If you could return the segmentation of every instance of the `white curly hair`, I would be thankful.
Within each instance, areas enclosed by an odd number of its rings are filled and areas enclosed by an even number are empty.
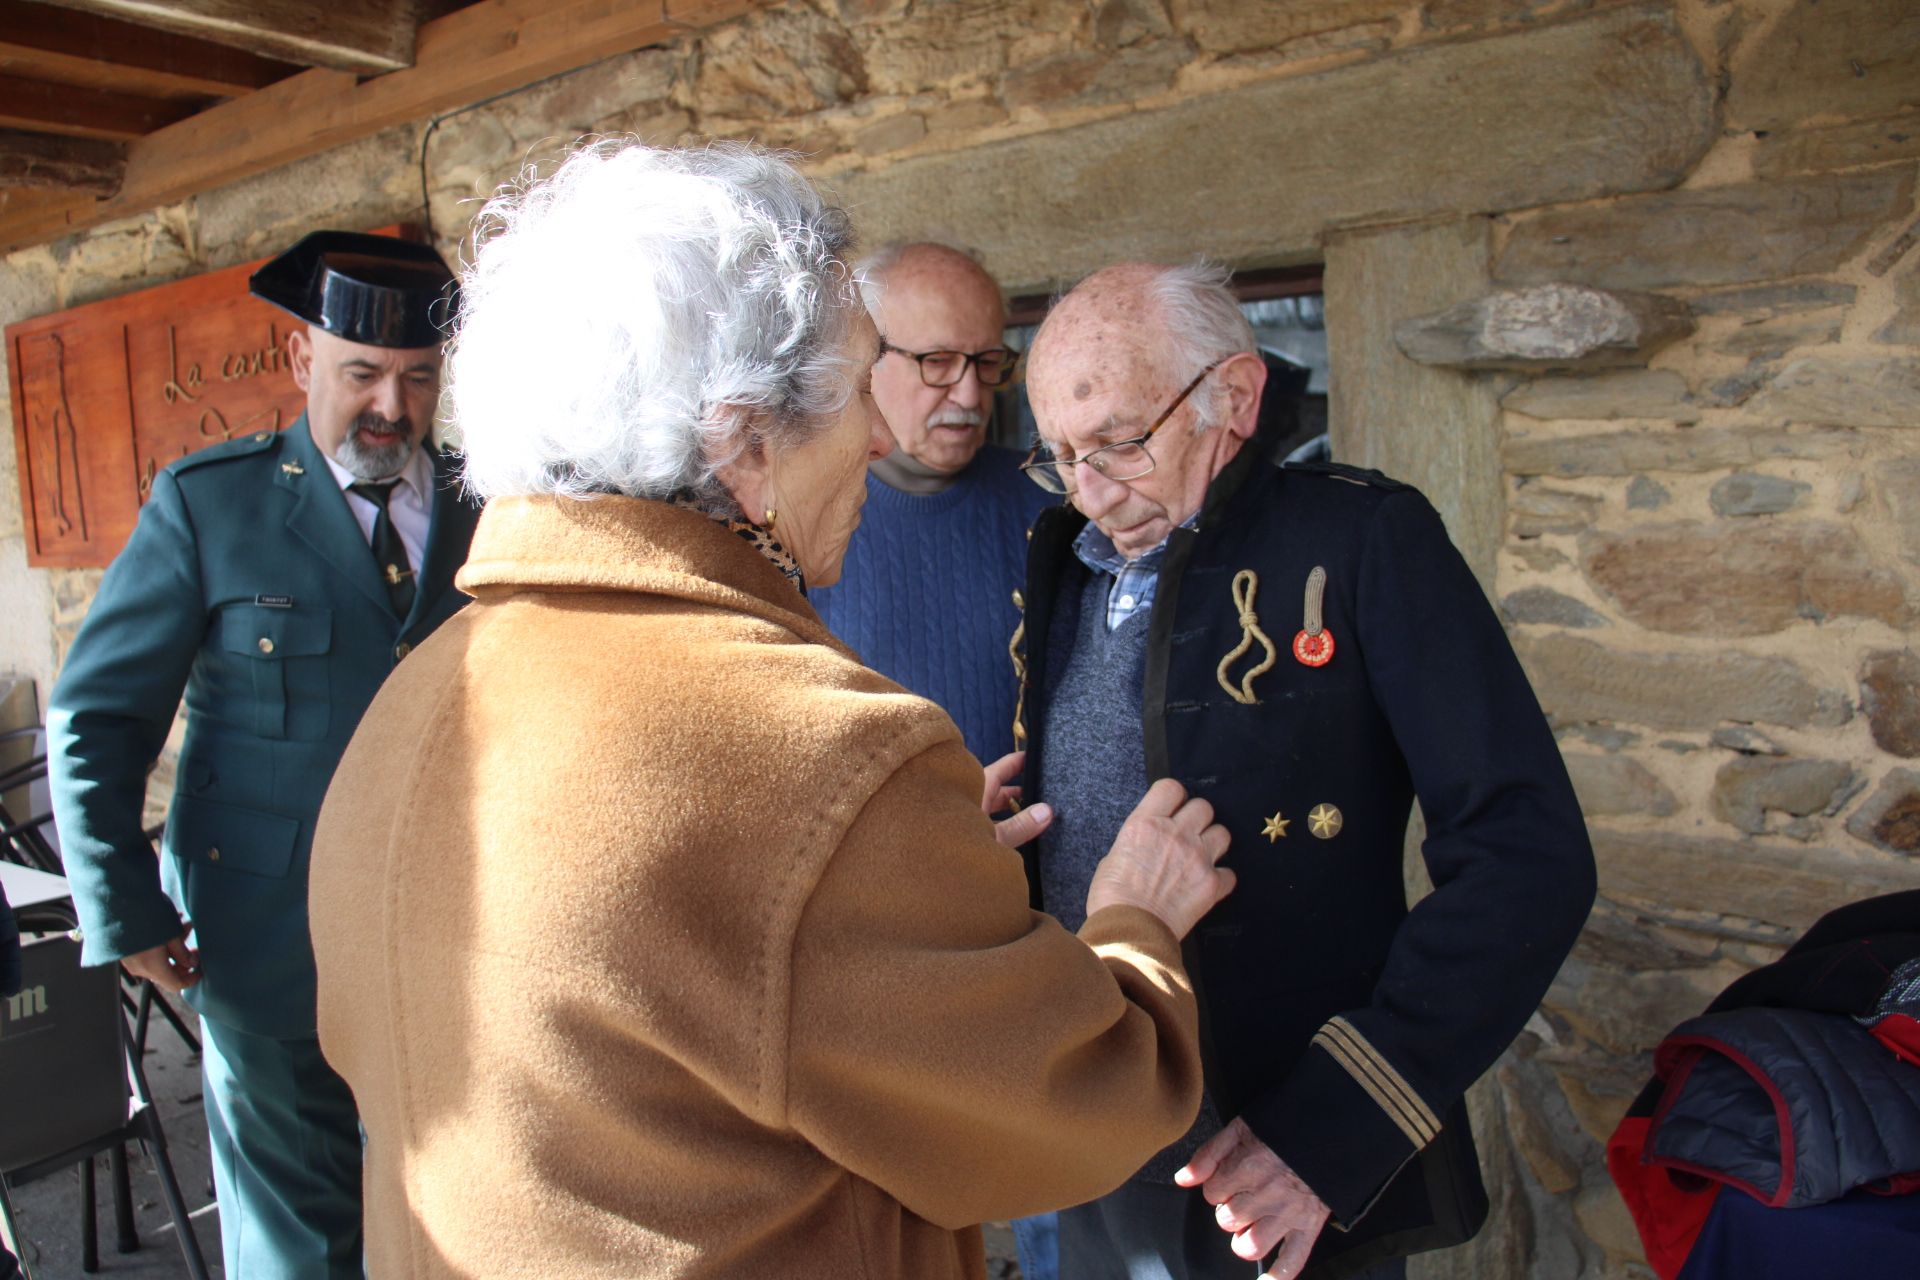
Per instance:
[[[475,259],[463,278],[460,320],[448,357],[449,396],[465,454],[465,483],[480,496],[621,494],[655,499],[690,490],[710,510],[735,511],[714,473],[754,444],[779,448],[799,443],[842,410],[852,397],[852,369],[843,349],[863,304],[848,264],[854,237],[847,213],[825,202],[784,154],[736,143],[669,151],[620,137],[578,148],[552,175],[493,198],[480,215]]]

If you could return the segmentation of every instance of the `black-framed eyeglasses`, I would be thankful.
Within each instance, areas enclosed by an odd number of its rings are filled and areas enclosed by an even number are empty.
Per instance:
[[[942,388],[954,386],[962,380],[968,365],[972,365],[980,382],[985,386],[993,388],[1005,387],[1012,379],[1020,354],[1009,348],[991,348],[972,353],[942,350],[923,352],[908,351],[881,339],[882,354],[898,354],[916,361],[923,381],[929,387]]]
[[[1230,357],[1222,356],[1206,366],[1187,384],[1160,415],[1138,436],[1093,450],[1081,457],[1069,460],[1040,458],[1040,444],[1036,443],[1021,468],[1034,483],[1051,493],[1066,494],[1073,491],[1075,469],[1082,463],[1090,466],[1108,480],[1125,481],[1141,478],[1155,470],[1155,460],[1146,446],[1148,441],[1173,415],[1205,378]]]

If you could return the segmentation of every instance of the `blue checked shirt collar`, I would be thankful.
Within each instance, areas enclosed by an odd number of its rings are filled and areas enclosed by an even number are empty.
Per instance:
[[[1157,589],[1159,569],[1167,548],[1167,539],[1130,561],[1117,551],[1110,539],[1090,521],[1073,543],[1073,549],[1077,557],[1091,569],[1111,575],[1114,579],[1107,599],[1106,624],[1109,631],[1115,630],[1135,612],[1150,610]],[[1179,527],[1194,530],[1199,524],[1200,512],[1196,511]]]

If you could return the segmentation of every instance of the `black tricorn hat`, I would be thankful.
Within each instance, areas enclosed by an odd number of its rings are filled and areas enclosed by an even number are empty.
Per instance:
[[[347,341],[388,348],[420,348],[440,345],[450,333],[457,308],[457,289],[452,272],[431,246],[385,236],[332,230],[312,232],[252,274],[249,292]]]

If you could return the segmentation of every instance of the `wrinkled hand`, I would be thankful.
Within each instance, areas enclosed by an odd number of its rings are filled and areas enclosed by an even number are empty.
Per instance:
[[[1198,920],[1231,891],[1235,882],[1234,872],[1215,866],[1230,845],[1227,829],[1213,821],[1214,811],[1205,799],[1189,798],[1183,786],[1172,778],[1156,781],[1122,827],[1109,852],[1096,869],[1086,898],[1088,916],[1109,905],[1133,905],[1147,910],[1165,922],[1177,938],[1184,938]]]
[[[198,950],[189,947],[184,934],[167,943],[123,957],[120,963],[132,976],[150,981],[170,994],[177,994],[199,982],[202,977]]]
[[[1283,1245],[1272,1267],[1262,1273],[1262,1280],[1290,1280],[1304,1268],[1311,1250],[1330,1215],[1329,1207],[1268,1147],[1255,1136],[1242,1119],[1237,1118],[1197,1150],[1186,1166],[1174,1174],[1178,1186],[1199,1187],[1205,1199],[1216,1206],[1216,1222],[1233,1236],[1231,1248],[1237,1256],[1257,1263],[1278,1244]]]
[[[1017,750],[986,766],[982,810],[989,816],[1005,811],[1020,800],[1022,789],[1012,781],[1019,776],[1024,765],[1025,753]],[[1035,838],[1051,824],[1053,813],[1049,806],[1040,802],[995,824],[995,838],[1006,847],[1017,848]]]

